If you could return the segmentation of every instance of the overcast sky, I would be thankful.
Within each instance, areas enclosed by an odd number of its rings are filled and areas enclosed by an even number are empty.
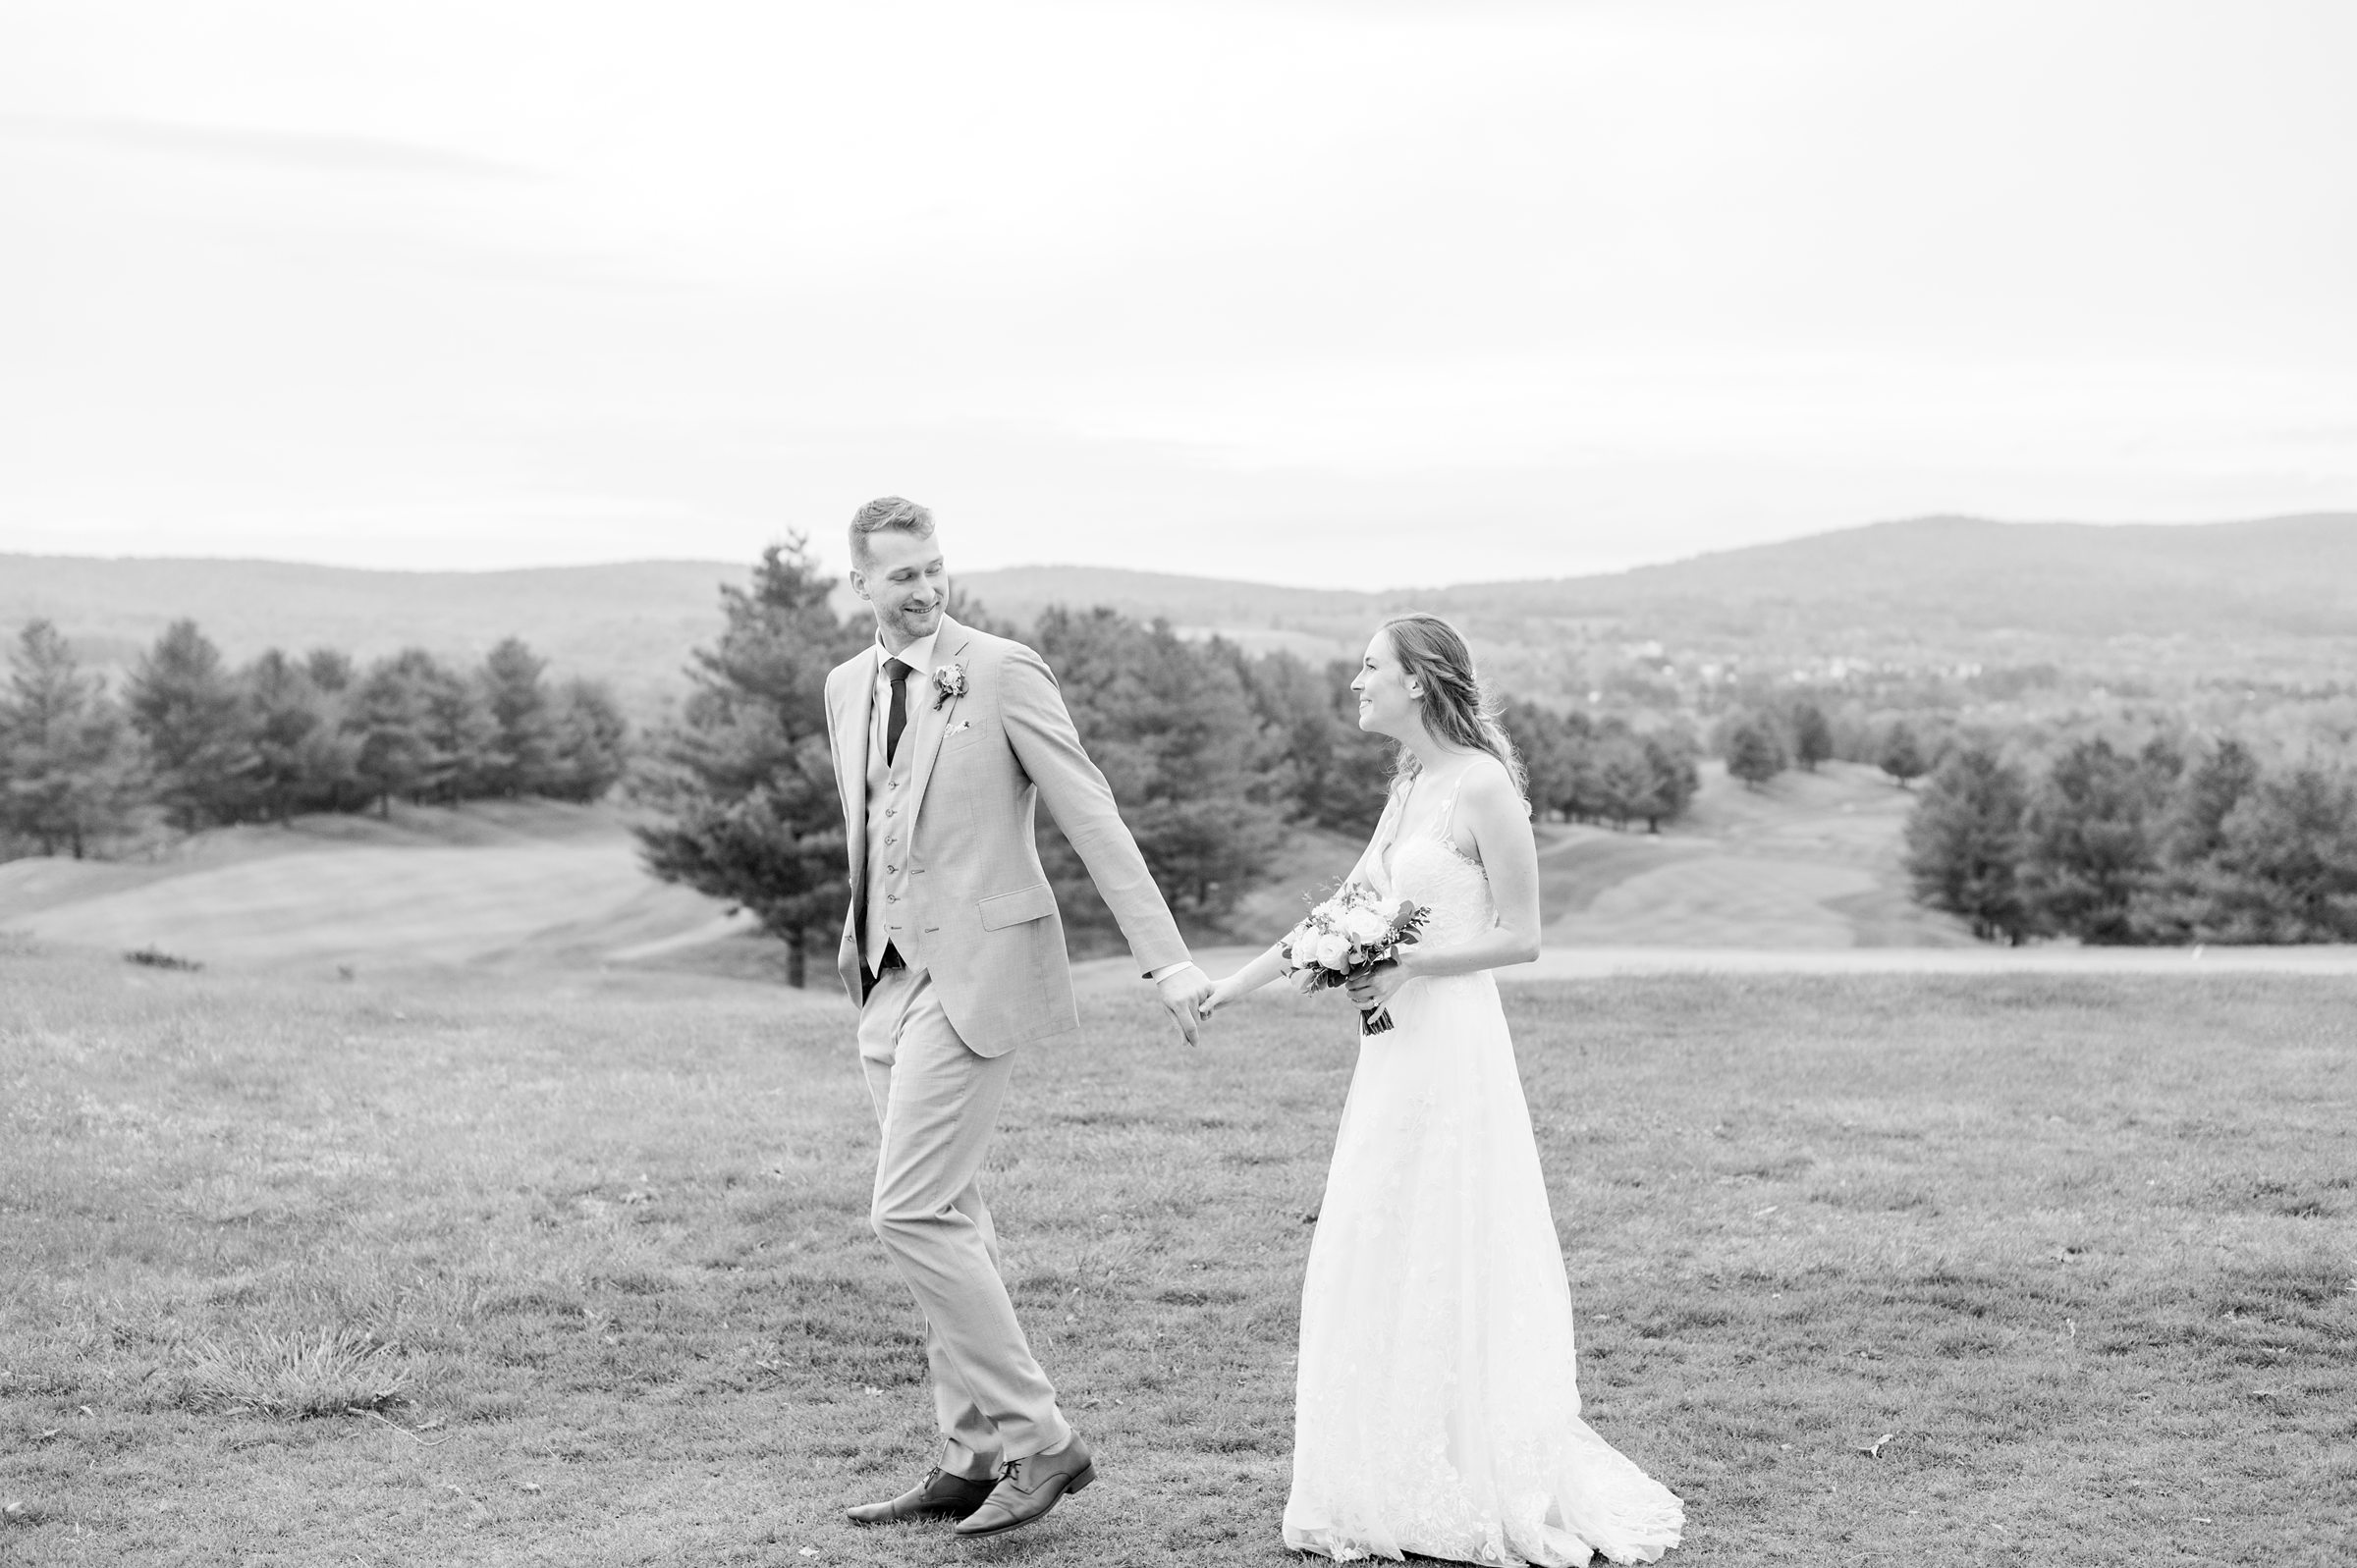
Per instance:
[[[794,6],[15,0],[0,10],[0,551],[263,556],[371,566],[479,567],[661,557],[745,559],[790,527],[834,540],[859,500],[897,490],[936,507],[957,567],[1074,562],[1365,587],[1582,572],[1932,511],[2033,519],[2193,520],[2357,507],[2357,7],[2340,0],[1872,0],[1868,3],[1415,0]]]

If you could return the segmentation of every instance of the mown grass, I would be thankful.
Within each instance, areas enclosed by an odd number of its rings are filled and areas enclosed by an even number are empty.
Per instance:
[[[1192,1055],[1175,1046],[1140,989],[1090,998],[1088,1043],[1024,1060],[998,1144],[993,1194],[1020,1305],[1107,1481],[1027,1534],[962,1548],[937,1527],[854,1533],[838,1510],[911,1480],[930,1452],[916,1316],[864,1225],[874,1126],[850,1050],[848,1009],[754,987],[658,976],[317,983],[152,971],[20,949],[0,960],[0,1558],[44,1563],[1280,1563],[1296,1288],[1353,1049],[1342,1010],[1283,998],[1236,1012]],[[1688,1563],[2342,1563],[2357,1514],[2357,983],[2322,979],[1670,978],[1510,989],[1508,996],[1580,1314],[1590,1420],[1689,1500]]]

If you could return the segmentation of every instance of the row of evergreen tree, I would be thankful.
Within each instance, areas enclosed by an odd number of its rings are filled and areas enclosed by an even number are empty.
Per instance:
[[[1534,814],[1625,827],[1641,821],[1650,832],[1682,815],[1699,787],[1698,747],[1689,730],[1667,726],[1643,732],[1617,714],[1598,718],[1577,710],[1562,716],[1528,700],[1507,703],[1502,720],[1527,769],[1529,795]]]
[[[1918,901],[1963,916],[1982,938],[2017,943],[2036,936],[2072,937],[2091,944],[2283,944],[2357,941],[2357,778],[2312,761],[2268,767],[2244,744],[2230,738],[2190,748],[2162,735],[2135,752],[2118,749],[2105,738],[2080,739],[2035,770],[1989,744],[1958,744],[1941,760],[1906,826],[1907,867]]]
[[[175,622],[137,661],[117,699],[100,676],[82,669],[64,636],[46,620],[22,629],[0,704],[0,836],[46,853],[83,853],[157,817],[180,831],[319,811],[388,810],[396,797],[425,803],[529,793],[580,801],[598,798],[621,777],[627,762],[628,727],[606,689],[581,678],[551,685],[544,661],[518,639],[506,639],[474,670],[454,669],[421,649],[409,649],[360,667],[347,653],[322,647],[298,658],[274,649],[235,669],[192,621]]]
[[[1718,727],[1718,749],[1725,758],[1729,776],[1755,790],[1795,765],[1812,774],[1821,763],[1837,758],[1877,766],[1904,789],[1930,769],[1930,758],[1913,726],[1900,718],[1877,727],[1851,723],[1846,735],[1817,703],[1803,698],[1785,705],[1758,704],[1730,714]]]
[[[1024,636],[1055,673],[1081,738],[1105,775],[1161,891],[1179,914],[1215,924],[1255,882],[1298,824],[1360,836],[1380,817],[1391,762],[1389,745],[1357,729],[1351,663],[1316,665],[1282,651],[1257,657],[1224,640],[1197,641],[1108,610],[1048,609]],[[811,940],[830,950],[848,900],[842,817],[824,727],[824,676],[873,638],[871,623],[840,620],[828,603],[832,585],[798,539],[768,550],[745,586],[724,586],[720,639],[693,657],[690,694],[677,723],[650,736],[630,788],[656,819],[637,829],[650,871],[750,909],[788,947],[790,980],[802,984]],[[1694,745],[1680,733],[1644,736],[1621,725],[1513,704],[1506,722],[1531,770],[1534,807],[1605,821],[1663,823],[1681,812],[1695,789]],[[1041,851],[1069,924],[1084,942],[1111,923],[1075,855],[1043,818]],[[952,613],[966,623],[1012,635],[973,604],[955,600]]]

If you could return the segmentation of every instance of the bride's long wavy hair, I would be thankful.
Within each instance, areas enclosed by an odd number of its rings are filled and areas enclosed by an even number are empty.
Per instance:
[[[1488,752],[1505,766],[1518,793],[1527,796],[1527,774],[1516,749],[1500,722],[1502,703],[1482,684],[1463,637],[1450,622],[1428,613],[1409,613],[1387,620],[1380,628],[1387,633],[1403,671],[1423,686],[1420,708],[1427,727],[1434,735],[1458,746]],[[1411,780],[1421,767],[1412,751],[1402,743],[1395,756],[1395,781]]]

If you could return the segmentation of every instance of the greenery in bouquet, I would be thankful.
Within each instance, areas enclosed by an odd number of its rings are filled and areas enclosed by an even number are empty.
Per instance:
[[[1351,980],[1397,958],[1401,947],[1418,942],[1431,910],[1405,897],[1383,897],[1364,885],[1352,882],[1313,908],[1284,941],[1286,972],[1303,994],[1346,985]],[[1387,1009],[1380,1007],[1361,1011],[1362,1032],[1369,1034],[1385,1032],[1393,1026]]]

